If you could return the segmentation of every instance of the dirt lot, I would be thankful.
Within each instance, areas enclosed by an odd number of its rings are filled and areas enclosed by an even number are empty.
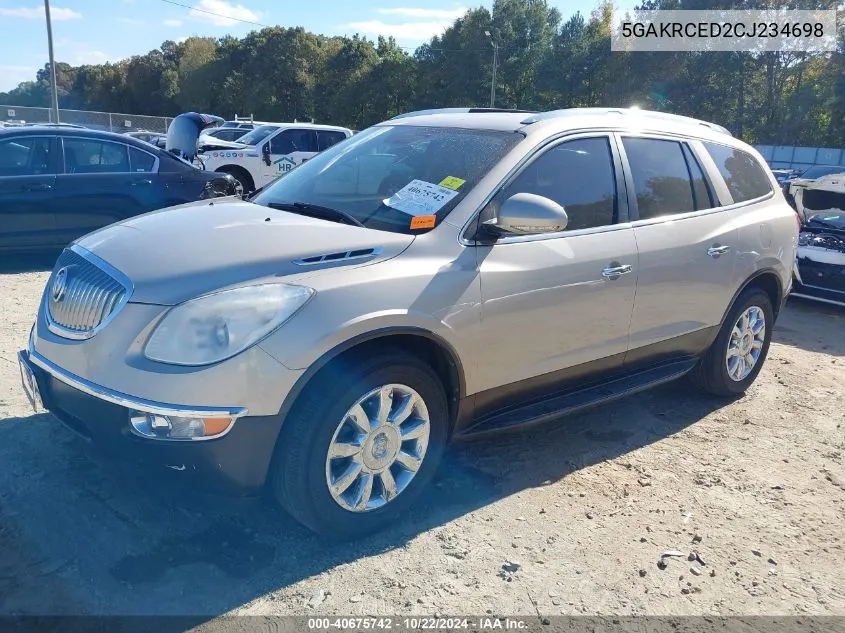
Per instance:
[[[407,521],[382,534],[351,545],[326,544],[271,507],[223,508],[198,501],[179,502],[131,484],[90,456],[87,447],[49,415],[31,416],[19,384],[15,353],[24,344],[51,261],[5,265],[0,273],[0,615],[19,614],[433,614],[834,614],[845,615],[845,462],[843,458],[845,401],[845,310],[792,300],[778,322],[769,358],[757,383],[745,397],[729,404],[700,396],[681,382],[534,431],[461,445],[452,449],[433,489]],[[658,568],[661,554],[669,549],[684,553]],[[694,550],[702,560],[686,560]]]

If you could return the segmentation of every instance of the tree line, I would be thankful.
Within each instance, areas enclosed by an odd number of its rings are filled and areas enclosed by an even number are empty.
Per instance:
[[[115,63],[75,66],[60,62],[56,66],[60,108],[172,116],[185,111],[211,112],[226,117],[253,114],[258,120],[312,120],[360,129],[405,111],[436,107],[489,105],[494,41],[499,46],[495,107],[534,110],[590,106],[640,107],[683,114],[717,122],[751,143],[835,146],[845,144],[845,39],[840,31],[837,52],[818,54],[775,52],[611,52],[610,41],[613,7],[609,1],[601,2],[588,17],[578,13],[566,20],[545,0],[495,0],[491,9],[480,7],[469,10],[445,31],[410,53],[390,38],[328,37],[297,28],[272,27],[254,31],[243,37],[193,37],[179,43],[167,40],[158,49]],[[639,9],[775,8],[836,8],[837,0],[645,0]],[[50,106],[50,67],[46,65],[35,78],[6,93],[0,92],[0,103],[16,106]]]

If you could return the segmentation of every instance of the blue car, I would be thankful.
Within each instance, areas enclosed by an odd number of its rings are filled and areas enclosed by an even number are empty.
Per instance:
[[[35,251],[59,249],[81,236],[117,221],[158,209],[211,197],[234,195],[239,192],[236,181],[228,174],[204,171],[164,150],[125,135],[67,126],[35,126],[0,128],[0,251]]]

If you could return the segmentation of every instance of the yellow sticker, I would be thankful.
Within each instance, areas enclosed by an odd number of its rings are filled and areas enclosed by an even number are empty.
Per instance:
[[[412,218],[410,225],[410,229],[423,229],[434,228],[436,221],[436,215],[425,215],[423,216],[416,216]]]
[[[448,176],[442,180],[439,185],[446,188],[454,190],[458,190],[466,181],[462,179],[452,176]]]

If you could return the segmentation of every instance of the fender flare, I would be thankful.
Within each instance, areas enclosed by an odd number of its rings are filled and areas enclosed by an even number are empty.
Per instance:
[[[433,342],[445,351],[456,375],[458,392],[455,396],[459,402],[466,395],[465,374],[462,362],[454,347],[442,337],[426,329],[413,326],[390,326],[372,330],[352,337],[343,341],[325,353],[307,367],[304,373],[299,377],[281,404],[278,414],[282,424],[292,408],[299,396],[312,379],[321,370],[333,360],[342,354],[362,344],[379,339],[400,335],[407,335],[419,337]]]

